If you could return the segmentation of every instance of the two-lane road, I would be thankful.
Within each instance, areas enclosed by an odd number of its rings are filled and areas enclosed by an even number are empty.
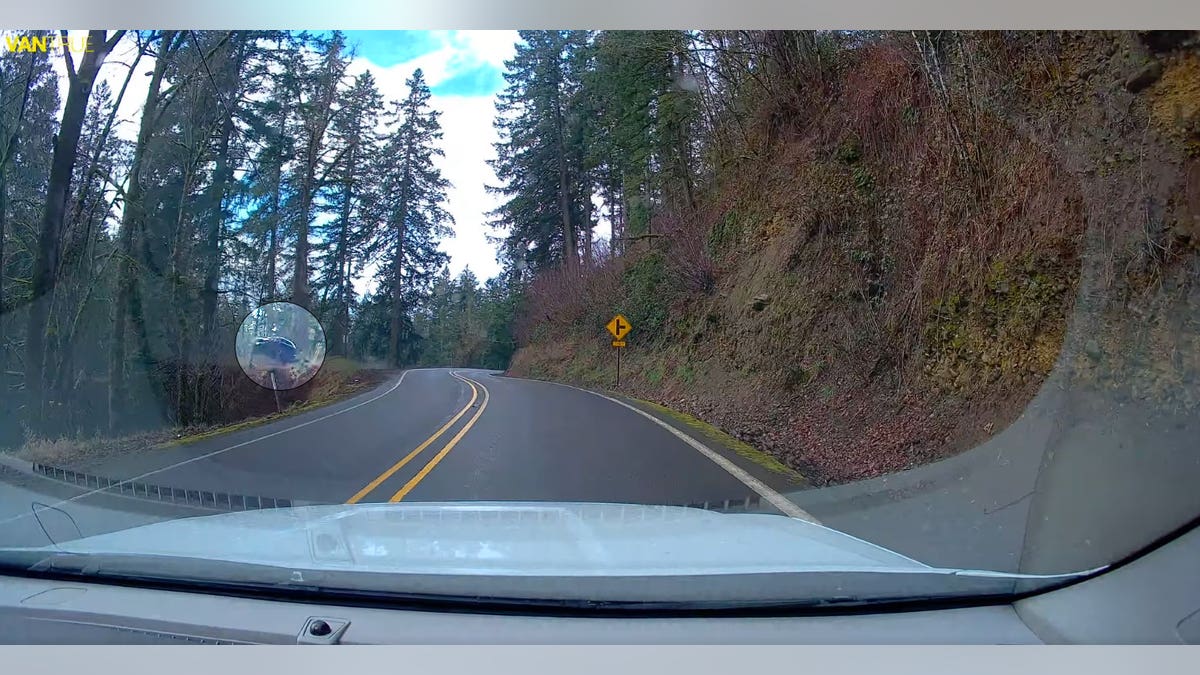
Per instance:
[[[492,371],[448,369],[414,369],[358,398],[276,423],[154,453],[127,456],[88,467],[88,473],[180,489],[285,498],[294,503],[342,503],[486,500],[611,502],[657,504],[720,504],[726,501],[759,502],[753,509],[804,517],[808,515],[779,495],[790,487],[788,481],[724,450],[709,448],[643,412],[602,395],[554,383],[504,377]]]

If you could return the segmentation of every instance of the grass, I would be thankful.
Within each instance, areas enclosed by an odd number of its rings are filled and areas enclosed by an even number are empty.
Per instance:
[[[696,374],[694,369],[691,365],[685,364],[681,364],[676,371],[676,378],[686,384],[692,384],[696,378]]]
[[[159,446],[164,448],[184,445],[235,432],[260,426],[336,402],[341,397],[332,397],[327,399],[311,399],[302,403],[294,404],[279,412],[263,416],[251,418],[230,424],[201,430],[164,442]],[[347,392],[347,397],[358,392]]]
[[[630,397],[636,401],[674,420],[699,433],[710,440],[730,448],[740,456],[775,473],[786,476],[795,481],[805,481],[804,475],[785,465],[777,459],[732,436],[704,421],[687,414],[647,400]]]
[[[31,438],[10,454],[28,461],[46,464],[60,464],[85,459],[106,457],[131,452],[139,452],[160,447],[162,442],[170,438],[170,431],[146,432],[113,438],[98,436],[90,438],[61,438],[55,439]]]
[[[662,364],[656,364],[645,371],[645,379],[652,384],[657,385],[661,383],[664,376],[664,370]]]

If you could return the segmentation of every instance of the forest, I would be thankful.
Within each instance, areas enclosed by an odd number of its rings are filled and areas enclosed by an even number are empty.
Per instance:
[[[19,419],[26,430],[120,431],[163,418],[180,426],[224,417],[237,399],[230,344],[238,323],[254,306],[285,299],[313,310],[326,330],[329,354],[392,367],[418,364],[505,367],[516,346],[515,317],[529,283],[541,273],[577,274],[651,232],[656,211],[695,207],[705,126],[718,120],[700,115],[707,99],[737,96],[712,54],[740,61],[740,71],[754,74],[752,60],[733,34],[690,32],[523,31],[497,105],[496,191],[506,199],[494,216],[503,274],[482,282],[468,270],[451,279],[439,243],[455,226],[445,208],[447,184],[436,166],[442,135],[427,83],[419,69],[411,75],[404,100],[384,101],[370,73],[346,75],[352,54],[340,32],[244,31],[162,31],[90,31],[86,38],[35,32],[6,36],[10,44],[56,44],[60,49],[8,49],[0,58],[0,355],[6,419]],[[132,81],[150,78],[135,120],[117,116]],[[101,69],[121,71],[121,87],[96,82]],[[359,298],[353,284],[373,269],[372,291]],[[700,67],[713,69],[705,81],[721,90],[699,91]],[[132,141],[115,132],[119,125],[136,125]],[[605,238],[594,233],[601,221],[610,225]]]
[[[484,284],[468,270],[451,279],[439,243],[454,225],[445,208],[447,183],[436,166],[442,135],[427,83],[419,68],[410,75],[403,99],[384,101],[370,72],[347,76],[352,53],[341,33],[158,31],[97,31],[57,42],[61,49],[9,49],[0,58],[0,354],[6,441],[25,434],[116,433],[164,422],[182,426],[229,418],[245,384],[233,358],[233,339],[240,322],[253,308],[278,299],[303,305],[321,319],[329,355],[387,367],[457,363],[503,367],[512,348],[506,333],[507,289],[501,279]],[[136,80],[148,81],[137,116],[124,120],[117,111]],[[15,45],[54,42],[53,32],[6,36]],[[370,291],[360,298],[353,281],[369,276]],[[121,76],[99,80],[101,69]],[[132,124],[136,134],[117,131]]]

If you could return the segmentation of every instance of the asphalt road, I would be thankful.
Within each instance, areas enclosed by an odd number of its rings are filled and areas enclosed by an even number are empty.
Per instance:
[[[720,510],[766,512],[807,518],[936,566],[1052,574],[1087,569],[1118,559],[1193,516],[1199,493],[1188,489],[1200,474],[1194,426],[1144,423],[1141,413],[1107,415],[1104,428],[1093,429],[1097,414],[1073,415],[1061,388],[1049,383],[1014,424],[974,449],[945,460],[881,478],[817,489],[760,466],[698,432],[633,403],[559,384],[506,377],[494,371],[415,368],[349,400],[267,424],[168,449],[73,464],[67,468],[86,473],[49,479],[0,459],[0,546],[37,545],[131,527],[157,520],[271,506],[384,502],[463,501],[566,501],[686,505]],[[1155,475],[1153,482],[1130,480],[1133,475]],[[1115,533],[1103,528],[1118,521],[1127,523]],[[120,492],[100,487],[120,481]],[[1138,496],[1116,501],[1105,495]]]
[[[132,481],[179,490],[282,498],[293,504],[489,500],[572,501],[723,506],[732,501],[742,509],[810,517],[780,495],[795,483],[727,450],[704,446],[627,404],[593,393],[553,383],[504,377],[494,371],[417,368],[349,401],[261,426],[165,450],[128,455],[75,468],[113,480]]]

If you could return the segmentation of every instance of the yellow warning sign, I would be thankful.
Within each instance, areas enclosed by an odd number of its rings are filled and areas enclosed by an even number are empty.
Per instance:
[[[632,328],[629,322],[624,316],[617,314],[605,327],[614,337],[618,341],[622,341]]]
[[[612,347],[623,348],[626,346],[626,342],[623,340],[614,340],[612,343]]]

